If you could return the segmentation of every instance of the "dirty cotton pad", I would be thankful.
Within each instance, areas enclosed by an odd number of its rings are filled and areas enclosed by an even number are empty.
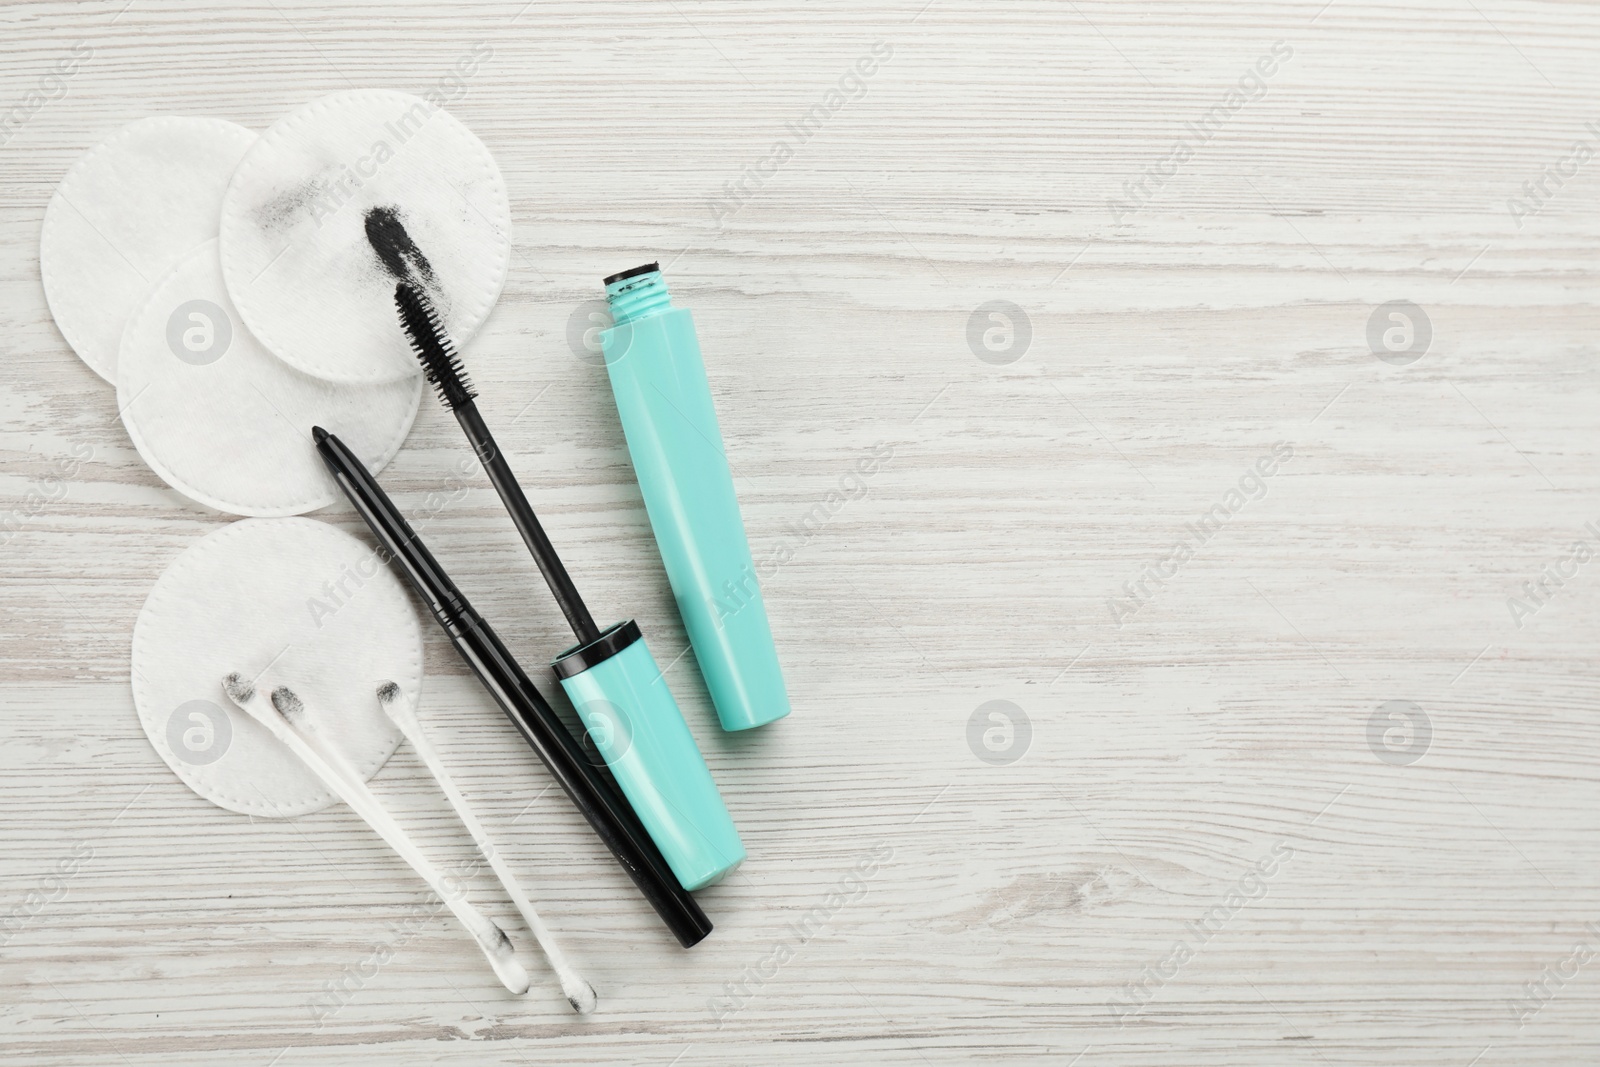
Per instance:
[[[142,119],[123,127],[80,157],[68,171],[46,208],[40,243],[40,263],[46,299],[63,336],[89,367],[114,384],[117,356],[124,327],[151,287],[198,244],[217,237],[223,194],[233,170],[257,136],[243,127],[220,119],[167,116]]]
[[[376,699],[376,687],[389,680],[399,683],[402,699],[416,705],[422,679],[422,640],[417,618],[403,588],[371,546],[330,525],[304,518],[245,519],[215,531],[189,546],[158,579],[135,623],[132,650],[132,684],[135,706],[145,733],[161,758],[195,793],[230,811],[263,816],[294,816],[323,808],[336,799],[289,749],[227,698],[221,681],[235,671],[259,686],[288,685],[321,715],[317,727],[366,779],[376,773],[402,740]]]
[[[295,515],[327,506],[341,496],[315,449],[311,433],[314,424],[338,433],[371,470],[378,471],[395,455],[414,421],[422,386],[421,374],[383,384],[337,384],[303,374],[267,352],[241,323],[223,284],[216,240],[197,248],[159,283],[129,325],[118,361],[118,403],[125,426],[142,458],[166,483],[197,502],[229,513],[257,516]]]
[[[400,326],[393,296],[398,280],[408,280],[426,293],[457,344],[470,340],[487,317],[504,286],[510,255],[511,213],[502,176],[486,147],[456,119],[423,99],[387,90],[351,90],[316,99],[271,126],[239,163],[224,197],[220,230],[223,270],[230,295],[249,329],[276,356],[308,374],[338,382],[384,382],[412,375],[419,369]]]

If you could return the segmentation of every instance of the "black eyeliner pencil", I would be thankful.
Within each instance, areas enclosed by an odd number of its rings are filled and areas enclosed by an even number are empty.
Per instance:
[[[426,297],[403,281],[396,286],[395,300],[406,332],[427,376],[459,423],[538,566],[580,645],[592,644],[601,633],[475,405],[475,394]]]
[[[480,617],[421,541],[365,466],[337,437],[320,427],[312,427],[317,449],[337,483],[463,657],[685,948],[695,945],[713,929],[710,922],[691,895],[682,886],[626,800],[586,758],[580,746],[488,624]]]

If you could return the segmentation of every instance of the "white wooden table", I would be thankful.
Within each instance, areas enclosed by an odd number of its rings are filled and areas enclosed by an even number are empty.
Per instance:
[[[0,1054],[8,1065],[649,1064],[1511,1065],[1600,1062],[1600,725],[1600,562],[1561,561],[1600,524],[1596,268],[1600,166],[1572,146],[1600,146],[1600,8],[1513,0],[1287,3],[911,0],[896,5],[737,3],[194,4],[114,0],[0,6],[0,106],[20,102],[75,47],[93,54],[0,146],[0,506],[7,510],[0,617]],[[568,324],[608,274],[657,257],[697,319],[755,553],[793,552],[765,589],[796,709],[788,721],[742,736],[717,732],[691,656],[669,673],[751,851],[738,876],[701,896],[718,930],[693,952],[680,951],[441,638],[430,632],[423,710],[491,827],[602,996],[600,1014],[574,1018],[542,975],[528,998],[509,999],[448,916],[409,920],[428,893],[347,809],[254,823],[200,801],[160,763],[138,727],[127,682],[131,624],[153,580],[186,545],[230,520],[185,501],[138,461],[107,388],[74,357],[50,321],[37,272],[39,222],[52,188],[78,153],[126,121],[161,111],[226,117],[259,129],[313,96],[357,85],[425,92],[484,46],[490,51],[450,107],[497,155],[514,203],[516,256],[504,298],[468,355],[486,414],[593,604],[638,617],[664,662],[684,647],[601,369],[568,348]],[[492,491],[479,484],[438,516],[429,542],[529,663],[561,648],[564,628]],[[467,858],[466,841],[408,748],[373,783],[444,863]],[[441,485],[465,448],[453,422],[430,401],[384,481],[407,508]],[[1569,575],[1522,610],[1507,605],[1549,565]],[[893,452],[875,475],[829,498],[873,448]],[[55,490],[48,480],[75,447],[93,451]],[[474,893],[520,931],[489,878]],[[343,505],[318,517],[359,530]]]

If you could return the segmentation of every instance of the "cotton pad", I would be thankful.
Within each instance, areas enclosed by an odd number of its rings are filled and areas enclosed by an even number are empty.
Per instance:
[[[256,133],[224,120],[173,116],[142,119],[123,127],[80,157],[72,166],[47,205],[41,236],[40,261],[46,299],[63,336],[89,367],[107,381],[116,382],[116,360],[124,327],[152,285],[195,246],[217,236],[223,194],[234,168],[256,138]]]
[[[382,382],[416,374],[417,366],[397,320],[393,296],[398,280],[408,280],[426,292],[450,335],[460,344],[476,334],[501,292],[509,265],[511,222],[504,182],[486,147],[455,118],[423,99],[387,90],[353,90],[322,97],[285,116],[266,131],[241,161],[224,195],[220,229],[223,270],[230,294],[246,325],[273,354],[308,374],[339,382]]]
[[[161,757],[194,792],[228,810],[255,815],[292,817],[325,807],[335,798],[288,749],[226,697],[221,680],[235,671],[258,686],[289,685],[320,717],[316,726],[366,779],[375,774],[402,740],[375,697],[382,681],[398,682],[400,699],[414,709],[422,679],[422,639],[416,615],[402,587],[372,547],[330,525],[304,518],[246,519],[214,531],[186,549],[158,579],[135,622],[132,650],[132,684],[135,706],[146,735]]]
[[[336,384],[302,373],[268,353],[242,324],[223,283],[216,240],[195,249],[159,282],[128,325],[118,362],[118,402],[126,428],[142,458],[167,484],[202,504],[233,514],[260,516],[294,515],[330,505],[340,495],[317,453],[310,433],[314,424],[332,429],[375,471],[385,466],[401,445],[415,417],[422,387],[421,375],[382,384]]]

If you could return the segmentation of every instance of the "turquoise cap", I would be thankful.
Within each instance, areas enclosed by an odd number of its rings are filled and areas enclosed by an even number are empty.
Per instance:
[[[593,744],[684,889],[693,891],[721,880],[745,858],[745,849],[702,755],[636,624],[630,620],[607,629],[594,641],[568,650],[553,662],[553,668],[586,728],[585,741]]]

